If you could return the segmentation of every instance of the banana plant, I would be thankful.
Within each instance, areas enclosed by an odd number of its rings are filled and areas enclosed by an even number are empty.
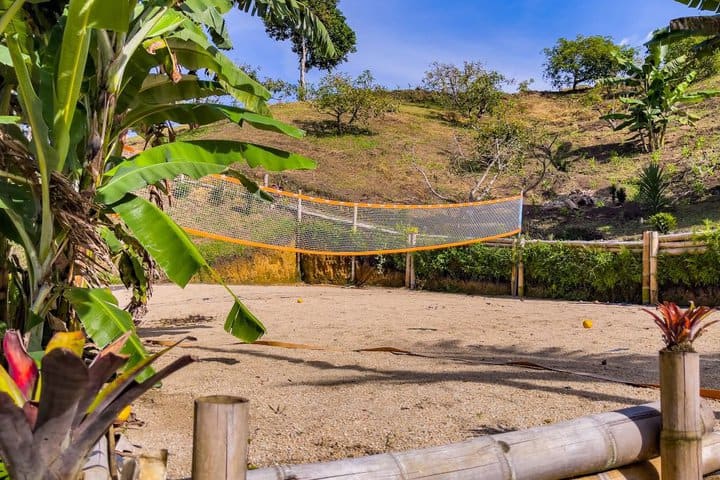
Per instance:
[[[620,99],[625,111],[608,113],[600,118],[614,123],[613,129],[617,131],[626,129],[633,134],[632,138],[640,141],[644,151],[652,152],[662,148],[668,126],[673,122],[690,125],[698,118],[683,108],[686,104],[697,103],[720,94],[720,90],[688,90],[698,74],[694,71],[686,71],[687,57],[683,56],[672,59],[667,58],[667,46],[652,42],[648,46],[649,52],[642,65],[638,65],[631,59],[619,54],[615,56],[627,74],[626,76],[601,80],[599,84],[623,88]]]
[[[229,0],[116,0],[0,0],[0,147],[4,151],[0,163],[0,323],[22,332],[31,351],[40,351],[51,330],[84,329],[101,349],[134,327],[131,316],[105,287],[108,272],[118,272],[125,285],[135,290],[130,309],[142,306],[149,294],[155,264],[175,283],[184,287],[198,270],[210,268],[183,230],[154,202],[137,193],[144,186],[162,190],[166,182],[180,174],[196,178],[213,173],[229,172],[238,161],[272,170],[314,168],[312,160],[267,146],[235,141],[183,141],[155,144],[127,159],[122,154],[129,134],[147,132],[152,125],[186,123],[201,125],[223,120],[296,137],[303,135],[301,130],[271,118],[266,103],[271,94],[239,68],[221,51],[231,46],[223,18],[233,7],[260,15],[287,15],[311,33],[318,43],[332,49],[325,28],[301,2],[294,0],[233,1]],[[266,331],[261,322],[235,297],[224,328],[242,340],[253,341]],[[124,347],[134,365],[148,355],[133,332]],[[224,96],[233,97],[243,108],[211,103],[195,104],[199,99]]]
[[[145,359],[124,373],[111,377],[129,361],[129,356],[120,353],[132,335],[127,332],[98,353],[90,364],[86,365],[82,357],[85,338],[81,332],[61,332],[54,335],[49,342],[40,361],[41,369],[26,351],[20,332],[8,329],[3,338],[3,351],[9,370],[0,366],[0,453],[10,478],[27,480],[76,479],[91,450],[124,408],[164,378],[195,360],[192,356],[181,356],[141,383],[135,381],[141,371],[167,352],[171,347]]]

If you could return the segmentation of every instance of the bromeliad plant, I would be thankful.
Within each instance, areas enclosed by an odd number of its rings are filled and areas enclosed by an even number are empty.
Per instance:
[[[181,356],[141,383],[135,381],[141,372],[169,349],[147,358],[111,380],[112,376],[128,362],[130,356],[120,353],[131,336],[128,332],[102,350],[88,366],[81,358],[86,337],[80,332],[63,332],[55,334],[47,345],[38,370],[36,362],[27,354],[20,333],[10,329],[3,338],[3,349],[9,370],[0,367],[0,453],[11,479],[25,480],[76,479],[91,450],[123,409],[163,378],[194,361],[191,356]]]
[[[707,316],[716,310],[710,307],[702,306],[697,307],[691,302],[689,308],[683,311],[675,303],[669,302],[664,302],[658,306],[659,315],[647,309],[642,309],[652,316],[656,325],[660,328],[663,334],[663,340],[668,351],[679,351],[694,352],[693,343],[706,329],[720,320],[714,320],[710,322],[703,323]]]
[[[134,326],[128,312],[120,308],[99,273],[117,268],[122,281],[135,292],[130,312],[142,307],[149,293],[155,263],[172,282],[184,287],[196,272],[210,267],[181,228],[152,201],[134,193],[147,186],[164,192],[168,181],[181,174],[194,178],[230,171],[237,162],[272,170],[313,168],[314,163],[307,158],[252,143],[232,141],[156,141],[157,125],[187,124],[204,125],[221,120],[297,137],[304,132],[270,117],[266,102],[271,94],[242,71],[221,50],[231,46],[224,17],[234,8],[264,16],[287,16],[312,38],[332,52],[325,29],[301,2],[294,0],[8,0],[0,0],[0,241],[0,326],[22,331],[32,352],[40,350],[52,330],[84,328],[98,346],[103,347]],[[265,332],[262,323],[236,298],[224,328],[245,341],[254,341]],[[147,149],[127,159],[121,154],[129,131],[145,137]],[[147,355],[136,336],[132,336],[126,347],[135,362]],[[243,108],[216,103],[197,103],[200,99],[224,97],[235,99]],[[255,183],[235,172],[250,189],[257,190]]]

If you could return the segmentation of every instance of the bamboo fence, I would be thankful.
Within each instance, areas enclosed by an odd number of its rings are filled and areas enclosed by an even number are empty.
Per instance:
[[[656,232],[644,232],[642,240],[619,241],[615,240],[606,241],[556,240],[545,240],[513,239],[509,238],[492,240],[483,244],[490,247],[503,248],[522,248],[528,244],[544,244],[561,245],[573,248],[588,248],[612,252],[619,252],[623,250],[642,254],[642,303],[647,304],[657,304],[659,299],[658,272],[658,255],[676,255],[699,254],[707,251],[707,243],[702,236],[694,233],[683,233],[660,235]],[[513,264],[511,275],[511,292],[513,296],[523,296],[525,284],[523,263],[521,254],[518,261]]]

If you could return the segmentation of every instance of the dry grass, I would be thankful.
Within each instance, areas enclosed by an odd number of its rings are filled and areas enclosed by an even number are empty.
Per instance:
[[[431,193],[415,164],[425,171],[436,190],[458,200],[465,200],[473,183],[473,176],[457,173],[450,160],[460,147],[469,152],[471,135],[468,130],[446,121],[442,111],[425,105],[402,103],[398,112],[372,121],[366,132],[339,136],[316,131],[326,118],[306,103],[290,103],[273,106],[273,113],[277,118],[309,130],[308,135],[301,140],[224,122],[187,133],[194,138],[236,139],[257,142],[306,155],[317,161],[317,169],[303,172],[285,172],[271,175],[270,181],[288,190],[299,190],[314,195],[350,201],[413,203],[436,203],[441,201]],[[630,199],[635,191],[634,183],[639,171],[650,159],[650,155],[639,152],[626,142],[627,133],[613,131],[598,117],[606,109],[589,93],[564,93],[533,92],[508,97],[513,105],[510,115],[559,136],[559,140],[572,143],[569,172],[552,172],[544,183],[528,196],[531,203],[539,203],[577,189],[591,191],[597,196],[609,196],[609,187],[613,184],[626,186]],[[720,137],[716,128],[716,113],[720,107],[720,99],[714,99],[693,108],[702,117],[696,128],[674,127],[668,135],[666,148],[659,157],[664,163],[672,164],[676,193],[689,193],[694,188],[711,188],[720,184]],[[499,197],[518,193],[521,187],[517,175],[509,175],[496,184],[492,195]],[[680,206],[678,211],[694,222],[700,222],[714,211],[701,205]],[[631,234],[642,228],[641,224],[629,226],[612,224],[610,234]],[[251,172],[258,180],[262,179],[263,171]],[[680,218],[680,224],[685,227],[688,222]]]

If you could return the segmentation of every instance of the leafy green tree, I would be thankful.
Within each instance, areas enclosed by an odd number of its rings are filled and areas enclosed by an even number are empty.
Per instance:
[[[132,319],[106,287],[103,272],[117,272],[140,305],[150,292],[153,264],[160,268],[171,281],[182,286],[208,265],[183,230],[153,202],[133,192],[148,186],[162,192],[166,181],[182,174],[195,178],[228,171],[238,160],[273,170],[313,167],[311,160],[260,145],[231,141],[181,141],[153,145],[128,159],[121,157],[128,132],[153,132],[152,126],[169,122],[205,125],[223,119],[297,137],[303,132],[266,116],[269,92],[237,67],[218,48],[229,43],[222,18],[235,4],[227,0],[115,0],[110,8],[105,0],[32,1],[0,0],[0,149],[0,267],[0,321],[24,334],[31,351],[38,351],[48,330],[83,328],[100,348],[133,328]],[[264,16],[289,16],[313,33],[319,45],[330,40],[315,15],[294,0],[251,0],[234,3],[241,8]],[[224,328],[238,337],[252,342],[265,331],[260,321],[236,298]],[[133,365],[146,355],[138,338],[132,334],[125,348]],[[243,108],[211,103],[195,103],[197,99],[228,94],[243,104]],[[208,71],[211,81],[190,72]]]
[[[632,48],[615,44],[610,37],[578,35],[573,41],[561,37],[552,48],[546,48],[542,51],[546,57],[546,62],[544,66],[544,77],[550,81],[554,87],[559,89],[569,87],[574,91],[582,84],[592,84],[602,78],[615,76],[623,70],[623,66],[616,59],[617,53],[632,58],[636,52]]]
[[[687,57],[683,56],[667,61],[667,47],[656,43],[650,43],[649,52],[642,65],[636,65],[632,59],[618,55],[617,60],[628,73],[624,76],[601,80],[604,85],[623,88],[620,99],[625,111],[608,113],[600,118],[610,121],[615,131],[627,129],[633,134],[633,138],[639,140],[645,152],[652,152],[662,148],[668,126],[673,122],[692,125],[696,117],[682,107],[690,103],[696,103],[720,94],[718,90],[689,91],[690,86],[697,78],[697,71],[687,71]]]
[[[290,40],[292,45],[292,51],[298,55],[300,75],[298,89],[299,100],[304,100],[307,89],[306,75],[309,70],[315,68],[329,71],[347,61],[348,55],[356,51],[356,34],[348,24],[344,15],[338,7],[338,0],[305,0],[304,2],[307,6],[320,20],[326,28],[334,48],[334,52],[329,52],[314,43],[297,25],[290,17],[265,17],[265,24],[267,33],[276,40]]]
[[[433,62],[425,73],[422,84],[425,89],[434,93],[436,100],[446,108],[455,112],[475,122],[484,115],[492,112],[500,103],[503,97],[501,87],[513,82],[499,72],[486,69],[481,62],[469,62],[465,61],[461,67],[455,65]]]
[[[697,80],[704,80],[720,73],[720,52],[716,51],[703,52],[699,47],[703,45],[705,41],[711,38],[707,36],[692,36],[688,35],[667,43],[668,50],[667,59],[675,59],[683,56],[687,57],[686,68],[688,73],[691,71],[697,71]]]
[[[385,89],[375,83],[371,72],[367,70],[353,80],[349,75],[340,73],[330,73],[323,78],[317,88],[311,90],[313,104],[317,110],[333,117],[337,134],[341,136],[347,127],[359,123],[363,123],[371,118],[375,118],[396,109]]]

